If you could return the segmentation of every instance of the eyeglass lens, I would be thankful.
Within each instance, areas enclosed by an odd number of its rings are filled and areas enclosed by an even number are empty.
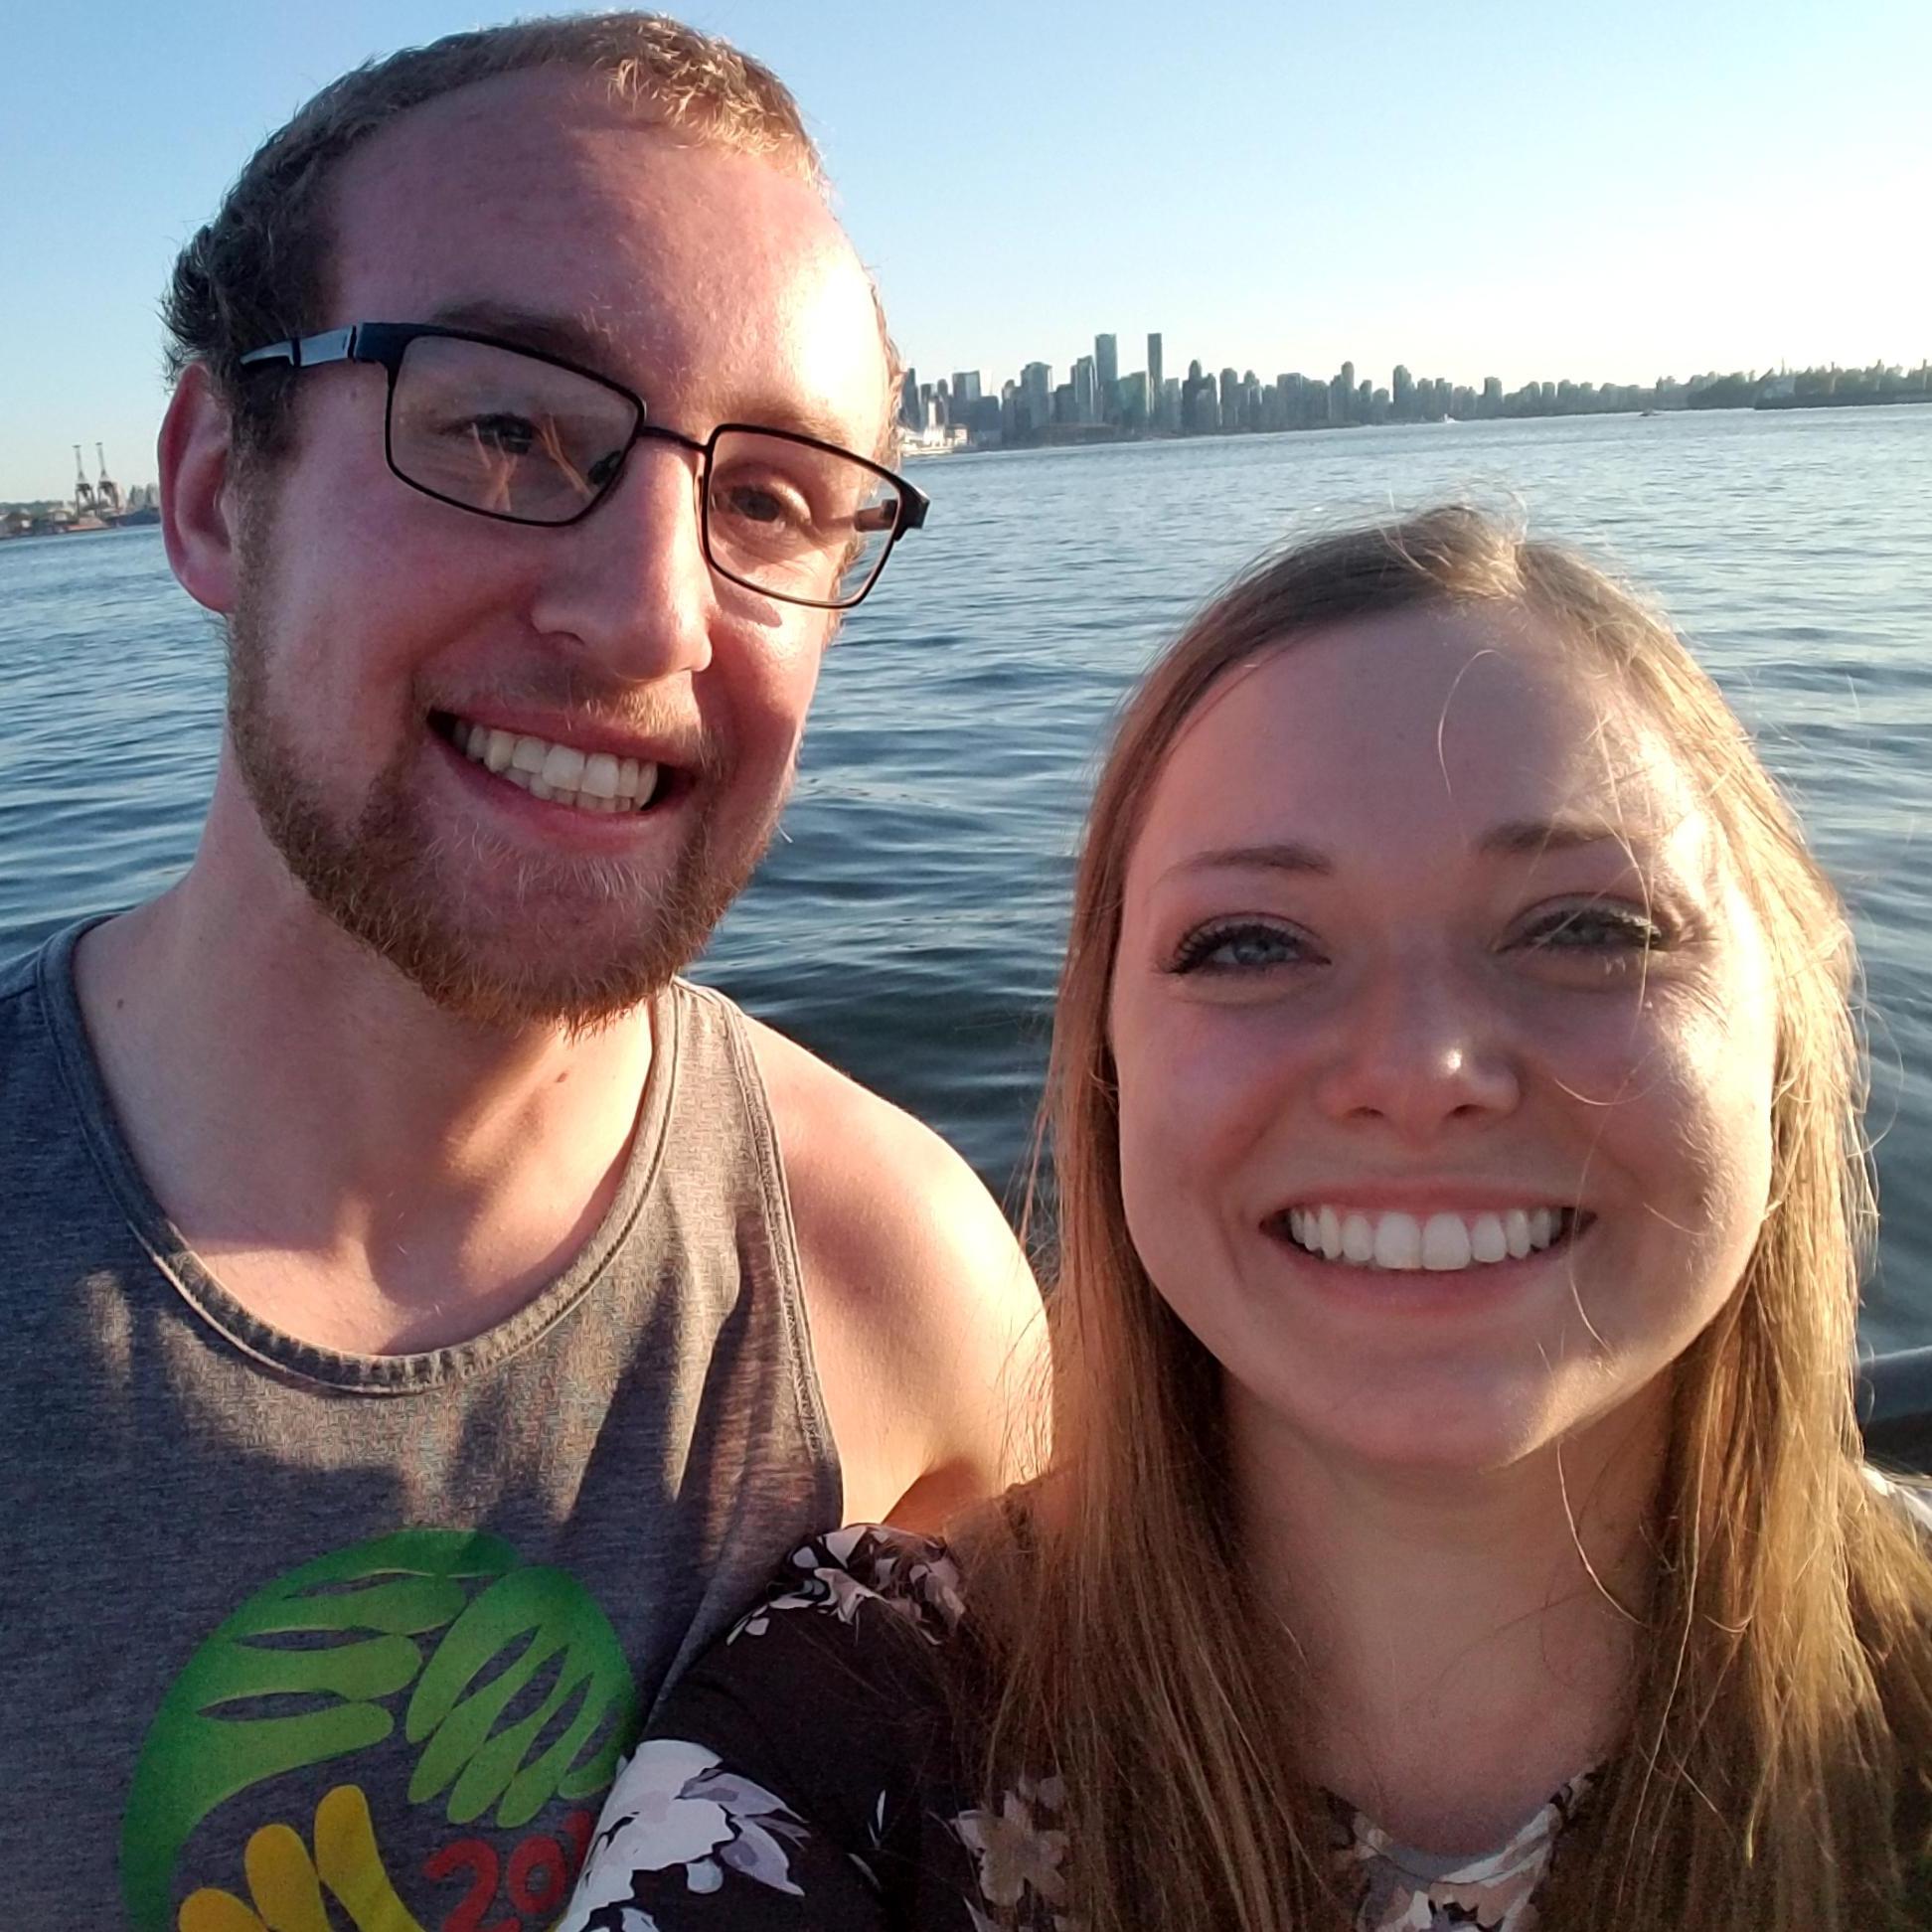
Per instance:
[[[494,345],[426,335],[409,342],[397,373],[390,404],[390,459],[402,476],[435,496],[484,514],[546,524],[568,523],[598,498],[622,462],[639,422],[630,400],[584,375]],[[731,428],[714,439],[704,517],[709,559],[721,572],[781,598],[831,604],[848,603],[864,592],[883,564],[898,518],[899,497],[889,478],[851,456],[776,434]]]

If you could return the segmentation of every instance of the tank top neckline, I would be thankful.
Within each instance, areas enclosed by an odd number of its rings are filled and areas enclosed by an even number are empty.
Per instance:
[[[675,1097],[688,1003],[696,990],[675,979],[648,1003],[653,1051],[622,1176],[613,1200],[595,1229],[558,1276],[519,1308],[473,1338],[435,1350],[390,1355],[345,1353],[300,1340],[253,1315],[201,1261],[152,1194],[123,1137],[86,1034],[74,983],[74,951],[85,932],[111,914],[84,919],[51,938],[43,949],[36,974],[60,1064],[96,1169],[135,1238],[179,1298],[226,1343],[267,1368],[350,1394],[401,1394],[440,1387],[489,1372],[530,1347],[577,1307],[618,1251],[648,1199],[662,1161]]]

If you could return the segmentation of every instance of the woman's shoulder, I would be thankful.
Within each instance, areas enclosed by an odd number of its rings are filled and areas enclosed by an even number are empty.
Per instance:
[[[1864,1478],[1871,1488],[1895,1507],[1925,1538],[1932,1541],[1932,1484],[1923,1476],[1905,1476],[1867,1463],[1862,1466]]]
[[[814,1535],[793,1549],[780,1564],[764,1596],[735,1623],[724,1640],[725,1647],[771,1634],[775,1625],[797,1616],[829,1618],[853,1630],[907,1632],[938,1648],[958,1636],[965,1619],[959,1560],[949,1542],[884,1525],[850,1525]],[[795,1626],[802,1634],[816,1626]]]
[[[959,1815],[949,1661],[964,1621],[957,1562],[947,1543],[881,1525],[853,1525],[814,1535],[786,1554],[764,1596],[671,1686],[634,1752],[619,1766],[565,1923],[568,1932],[617,1932],[643,1923],[668,1932],[764,1932],[777,1925],[865,1932],[908,1921],[899,1910],[931,1858],[962,1862],[960,1842],[927,1845],[932,1819]]]

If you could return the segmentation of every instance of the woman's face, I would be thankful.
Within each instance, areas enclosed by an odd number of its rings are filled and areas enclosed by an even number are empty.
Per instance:
[[[1186,725],[1158,780],[1130,863],[1109,1022],[1119,1081],[1121,1174],[1130,1232],[1153,1282],[1225,1370],[1235,1405],[1320,1454],[1439,1470],[1501,1467],[1617,1408],[1655,1378],[1713,1318],[1739,1279],[1767,1208],[1775,1016],[1762,940],[1690,779],[1627,696],[1520,608],[1495,606],[1359,620],[1299,639],[1225,679]]]

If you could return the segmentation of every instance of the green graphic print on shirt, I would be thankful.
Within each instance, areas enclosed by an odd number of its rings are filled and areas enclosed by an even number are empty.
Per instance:
[[[330,1932],[330,1897],[359,1932],[427,1932],[387,1871],[359,1762],[401,1729],[414,1756],[405,1791],[409,1806],[438,1806],[449,1825],[518,1830],[556,1800],[593,1800],[607,1788],[639,1715],[638,1691],[616,1635],[602,1609],[566,1570],[523,1563],[502,1537],[466,1530],[415,1529],[379,1536],[297,1567],[256,1592],[200,1646],[163,1700],[144,1741],[122,1822],[122,1896],[136,1932]],[[232,1890],[208,1885],[190,1895],[169,1923],[176,1868],[192,1835],[224,1807],[287,1774],[340,1761],[342,1774],[305,1816],[258,1821],[237,1848]],[[541,1835],[519,1846],[507,1873],[514,1900],[547,1923],[561,1907],[594,1822],[594,1806],[570,1817],[574,1847]],[[430,1875],[497,1879],[498,1852],[481,1839],[452,1845],[431,1861]]]

